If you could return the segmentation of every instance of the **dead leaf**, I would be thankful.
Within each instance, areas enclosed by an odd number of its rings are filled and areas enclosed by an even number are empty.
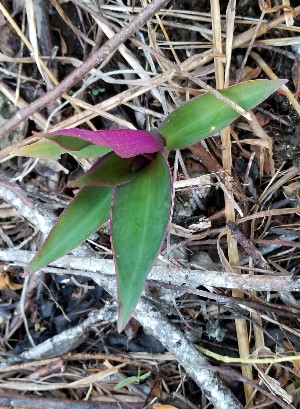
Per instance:
[[[242,76],[240,80],[241,82],[243,81],[247,81],[252,80],[257,78],[261,72],[261,68],[258,66],[254,68],[253,68],[249,66],[245,66],[243,70]],[[236,72],[236,79],[237,77],[238,79],[240,70],[238,69]]]
[[[0,289],[1,291],[10,288],[8,289],[14,290],[18,290],[22,288],[22,285],[17,283],[12,282],[9,276],[6,272],[1,272],[0,275]]]
[[[293,364],[293,368],[294,372],[296,372],[299,376],[300,372],[300,361],[298,360],[299,361],[294,361]]]
[[[268,124],[271,120],[271,117],[260,112],[256,112],[258,113],[255,113],[256,118],[259,123],[261,127],[263,127]]]
[[[271,174],[272,168],[272,167],[269,160],[270,156],[269,151],[263,147],[256,146],[259,144],[256,145],[251,145],[251,152],[255,152],[254,162],[260,167],[262,166],[263,171],[267,174]]]
[[[298,99],[300,91],[300,56],[298,55],[296,55],[292,69],[292,77],[295,88],[295,98]]]

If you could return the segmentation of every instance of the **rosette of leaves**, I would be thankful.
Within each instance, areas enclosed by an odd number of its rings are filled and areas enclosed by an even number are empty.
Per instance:
[[[45,139],[22,148],[14,153],[19,156],[29,156],[47,158],[54,158],[67,151],[76,157],[99,157],[87,172],[70,184],[81,189],[61,215],[43,245],[28,266],[29,272],[34,272],[69,252],[87,238],[110,218],[111,224],[111,241],[117,280],[119,313],[118,318],[118,330],[122,330],[130,318],[141,295],[146,277],[160,251],[169,222],[172,208],[172,177],[168,161],[168,155],[171,150],[184,148],[204,138],[216,133],[236,119],[239,115],[234,109],[211,94],[207,93],[191,100],[170,114],[155,132],[122,129],[93,131],[75,128],[62,130],[42,135]],[[236,85],[220,92],[243,109],[248,110],[258,104],[283,85],[283,81],[254,80]]]

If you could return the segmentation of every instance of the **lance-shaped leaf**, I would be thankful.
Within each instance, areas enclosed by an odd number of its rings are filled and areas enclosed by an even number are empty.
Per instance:
[[[232,108],[226,103],[220,100],[210,93],[194,98],[170,114],[164,121],[158,131],[165,139],[167,148],[174,149],[179,149],[191,145],[204,138],[216,133],[229,124],[240,115],[237,111]],[[220,91],[225,96],[241,107],[246,110],[250,109],[261,102],[284,84],[286,80],[278,80],[274,81],[266,80],[256,80],[242,83]]]
[[[116,187],[114,195],[111,217],[112,221],[112,243],[118,282],[118,296],[119,306],[118,329],[122,330],[128,321],[139,299],[147,275],[154,261],[159,253],[170,217],[171,195],[171,177],[167,161],[162,154],[158,154],[156,158],[142,171],[138,177],[128,184]]]
[[[64,211],[51,231],[42,247],[29,264],[28,271],[36,271],[60,257],[66,254],[86,239],[102,225],[109,217],[109,213],[112,199],[113,187],[84,187],[77,195],[70,204]]]
[[[164,140],[160,135],[140,130],[117,129],[93,131],[76,128],[70,128],[57,131],[44,135],[43,136],[56,142],[62,147],[66,149],[70,149],[68,137],[76,138],[80,141],[79,145],[81,150],[87,142],[109,148],[114,151],[119,156],[125,158],[136,156],[140,154],[158,152],[164,148]]]
[[[109,153],[96,161],[89,171],[88,171],[81,177],[76,180],[70,184],[71,187],[78,186],[78,187],[87,186],[113,186],[122,184],[127,183],[135,178],[140,172],[133,172],[133,165],[136,158],[121,158],[114,153]]]
[[[21,147],[11,153],[14,156],[18,156],[31,157],[43,159],[56,159],[60,157],[63,153],[68,153],[79,158],[89,158],[102,156],[110,151],[110,149],[103,147],[91,144],[86,145],[85,147],[80,150],[77,149],[73,150],[69,149],[69,150],[63,148],[56,143],[50,140],[41,140],[25,146]]]

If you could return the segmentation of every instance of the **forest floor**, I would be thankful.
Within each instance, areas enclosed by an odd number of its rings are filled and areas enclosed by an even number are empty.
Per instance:
[[[229,1],[210,0],[139,1],[129,0],[7,1],[0,3],[0,329],[0,407],[93,409],[132,408],[300,408],[300,270],[299,266],[300,248],[300,107],[298,103],[300,88],[300,7],[296,0],[269,1],[257,0]],[[185,149],[171,153],[169,160],[174,177],[175,194],[172,219],[162,251],[148,278],[145,291],[131,320],[123,332],[118,333],[114,270],[108,222],[72,253],[31,275],[26,275],[26,266],[43,241],[57,218],[71,201],[77,191],[66,186],[94,162],[65,154],[56,159],[15,156],[17,150],[41,139],[40,132],[49,132],[65,128],[106,129],[124,128],[153,130],[159,127],[165,117],[190,99],[203,93],[199,80],[218,90],[243,81],[276,78],[287,79],[287,84],[252,111],[251,120],[241,117],[219,133]],[[114,52],[105,44],[134,18],[141,18],[141,11],[150,3],[163,6],[126,40],[119,39],[118,49]],[[100,48],[102,58],[85,69],[81,78],[74,79],[75,68],[84,66]],[[71,79],[65,88],[63,80]]]

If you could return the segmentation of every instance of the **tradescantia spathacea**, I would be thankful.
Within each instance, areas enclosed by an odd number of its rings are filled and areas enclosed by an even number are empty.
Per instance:
[[[92,131],[75,128],[62,130],[42,135],[45,139],[20,149],[15,154],[19,156],[29,156],[47,158],[57,157],[66,151],[77,157],[98,157],[96,161],[86,173],[70,184],[74,187],[79,187],[80,191],[62,214],[48,236],[44,244],[29,264],[28,268],[29,272],[34,272],[69,252],[86,239],[110,218],[111,224],[111,242],[117,279],[119,312],[118,319],[118,330],[122,330],[130,318],[141,295],[146,277],[160,251],[170,219],[172,203],[172,177],[168,162],[168,155],[171,150],[184,148],[204,138],[216,133],[236,119],[239,115],[234,109],[211,94],[207,93],[191,100],[170,114],[163,122],[159,129],[152,132],[126,129]],[[247,111],[261,102],[283,85],[284,81],[255,80],[236,85],[220,92],[225,96]]]

